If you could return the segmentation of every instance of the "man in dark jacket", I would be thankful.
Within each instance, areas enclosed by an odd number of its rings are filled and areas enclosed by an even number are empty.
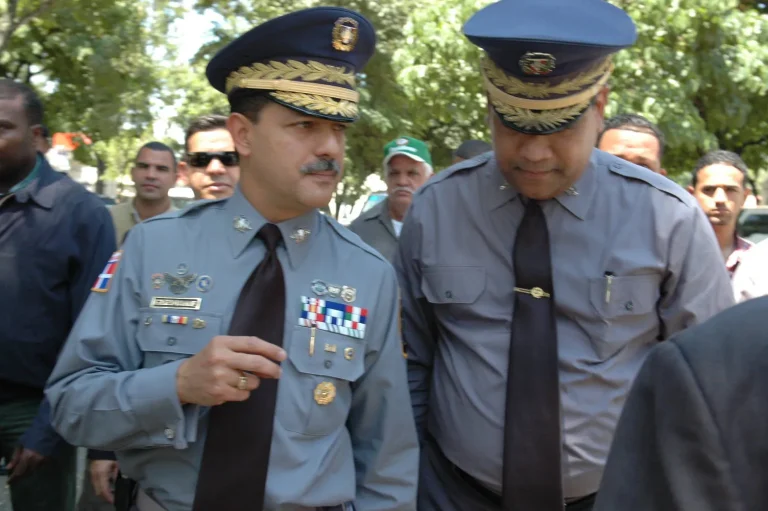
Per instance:
[[[69,510],[73,508],[75,495],[75,449],[64,442],[50,425],[50,406],[43,396],[43,390],[62,346],[104,264],[115,248],[115,234],[110,216],[102,201],[66,176],[53,170],[36,148],[42,129],[43,107],[34,92],[24,85],[8,80],[0,80],[0,311],[0,456],[6,460],[9,476],[8,481],[14,511],[34,511]]]
[[[594,511],[747,511],[768,509],[768,437],[765,433],[768,409],[768,339],[764,319],[768,306],[768,296],[741,304],[723,312],[704,323],[686,330],[654,349],[641,370],[630,393],[617,429]]]

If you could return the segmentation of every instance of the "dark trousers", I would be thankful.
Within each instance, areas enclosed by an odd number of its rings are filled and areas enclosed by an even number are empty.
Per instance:
[[[74,511],[75,495],[76,451],[74,447],[66,446],[31,473],[9,485],[12,507],[13,511]],[[22,400],[0,404],[0,454],[8,463],[12,459],[14,450],[20,438],[32,424],[40,405],[40,400]]]
[[[418,505],[418,511],[501,511],[500,498],[489,498],[490,490],[479,490],[477,481],[471,482],[468,475],[460,472],[443,454],[433,439],[427,438],[422,446],[419,482]],[[595,495],[566,505],[566,511],[591,511],[595,500]]]

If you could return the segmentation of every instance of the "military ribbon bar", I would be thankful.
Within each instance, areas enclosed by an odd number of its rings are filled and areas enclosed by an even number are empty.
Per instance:
[[[315,326],[319,329],[352,337],[363,339],[367,320],[367,309],[313,297],[302,296],[302,310],[298,325],[309,327]]]

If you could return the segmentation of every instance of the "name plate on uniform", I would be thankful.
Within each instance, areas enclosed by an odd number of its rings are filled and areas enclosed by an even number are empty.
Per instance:
[[[202,298],[187,298],[165,297],[152,297],[150,304],[150,308],[171,309],[200,310],[202,301]]]

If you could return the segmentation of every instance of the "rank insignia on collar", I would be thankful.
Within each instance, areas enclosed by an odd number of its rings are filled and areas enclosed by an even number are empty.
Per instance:
[[[315,327],[320,330],[336,333],[360,339],[364,339],[367,320],[368,310],[364,308],[356,307],[342,303],[330,301],[318,298],[302,296],[302,310],[298,325],[308,327]]]
[[[301,243],[308,239],[312,231],[303,228],[299,228],[289,237],[297,243]]]
[[[243,233],[249,231],[253,229],[249,221],[244,216],[234,217],[233,227],[239,232]]]
[[[188,291],[189,287],[197,278],[197,274],[179,276],[175,276],[169,273],[165,273],[165,281],[168,285],[170,290],[173,294],[183,294]]]
[[[122,251],[115,251],[112,255],[91,289],[94,292],[105,293],[109,290],[113,276],[117,270],[121,257]]]

